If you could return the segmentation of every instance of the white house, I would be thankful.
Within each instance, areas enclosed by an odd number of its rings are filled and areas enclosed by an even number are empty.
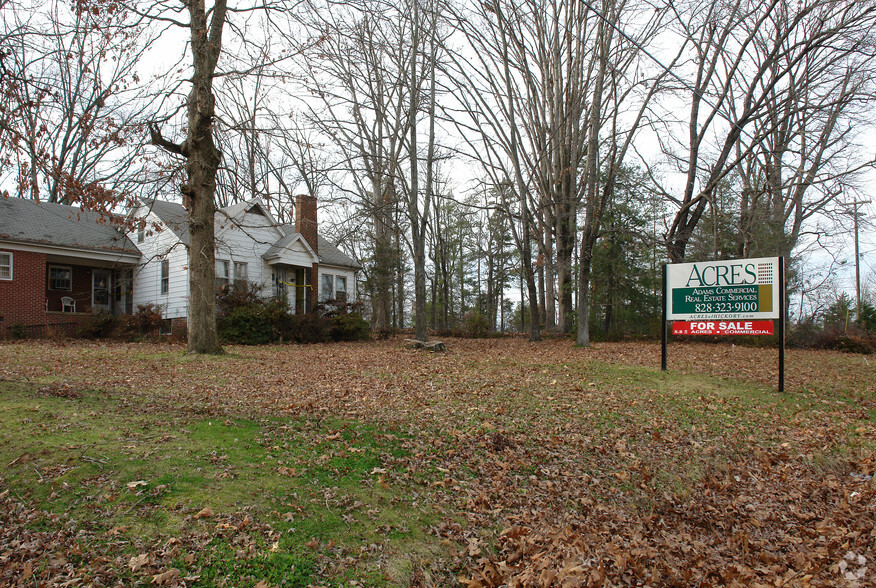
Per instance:
[[[216,245],[216,286],[238,282],[252,282],[262,285],[265,293],[277,296],[286,295],[291,307],[298,313],[308,312],[319,301],[356,301],[356,273],[362,266],[317,234],[316,198],[299,195],[296,205],[296,225],[278,224],[259,197],[217,210],[215,217]],[[134,276],[133,305],[151,303],[161,306],[164,318],[178,321],[187,318],[189,301],[188,248],[189,244],[188,211],[180,204],[158,200],[143,200],[134,212],[137,218],[145,219],[145,225],[128,235],[142,253],[141,264]]]

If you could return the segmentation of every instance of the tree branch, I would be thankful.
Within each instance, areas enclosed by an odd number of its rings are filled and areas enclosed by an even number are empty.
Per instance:
[[[187,157],[187,150],[185,144],[186,143],[180,144],[173,143],[163,138],[159,130],[155,124],[150,122],[148,125],[150,134],[150,143],[160,147],[171,153]]]

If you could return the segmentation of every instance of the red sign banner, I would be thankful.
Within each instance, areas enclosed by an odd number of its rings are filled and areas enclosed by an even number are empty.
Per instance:
[[[672,335],[774,335],[774,322],[770,320],[763,321],[755,320],[724,320],[720,321],[673,321],[672,326]]]

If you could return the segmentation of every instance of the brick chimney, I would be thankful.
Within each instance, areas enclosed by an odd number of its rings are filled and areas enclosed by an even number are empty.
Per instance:
[[[296,199],[295,220],[295,231],[302,235],[314,252],[318,254],[317,217],[317,199],[309,195],[298,195]],[[318,303],[319,280],[318,275],[318,264],[314,263],[310,270],[309,283],[313,286],[309,290],[309,301],[307,307],[308,311],[314,308]]]
[[[313,250],[318,253],[318,243],[317,230],[318,226],[317,217],[317,198],[307,195],[298,195],[296,199],[295,230],[301,234]]]

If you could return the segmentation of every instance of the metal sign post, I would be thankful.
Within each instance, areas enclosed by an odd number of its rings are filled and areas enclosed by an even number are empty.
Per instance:
[[[667,282],[667,264],[663,264],[662,269],[662,296],[663,300],[662,309],[661,334],[662,345],[661,358],[661,370],[666,372],[667,366]]]
[[[783,257],[778,257],[779,267],[779,282],[780,286],[779,295],[779,357],[779,361],[778,392],[784,392],[785,350],[786,320],[786,310],[785,306],[786,302],[785,282],[784,261]]]

